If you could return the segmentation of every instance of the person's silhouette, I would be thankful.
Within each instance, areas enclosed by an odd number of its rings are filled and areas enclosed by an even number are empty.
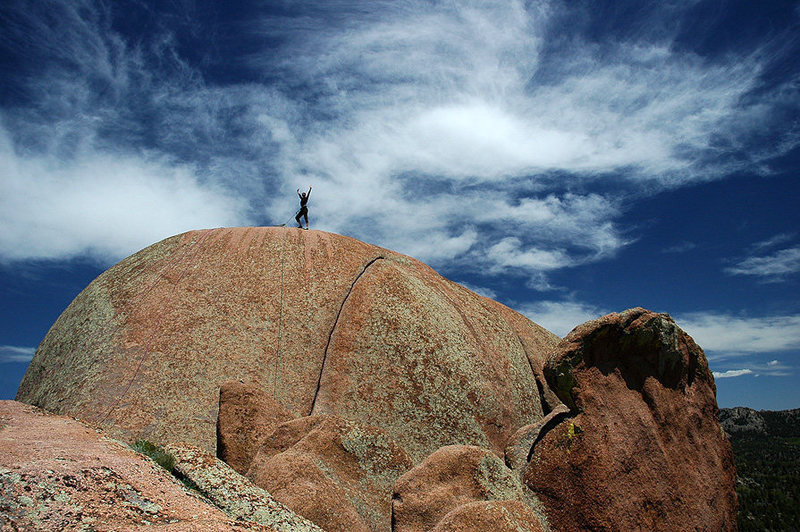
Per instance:
[[[304,217],[306,225],[305,229],[309,228],[308,210],[307,203],[313,186],[309,186],[308,192],[303,192],[301,193],[299,187],[297,190],[298,195],[300,198],[300,209],[297,214],[295,218],[298,224],[298,228],[304,228],[299,218]]]

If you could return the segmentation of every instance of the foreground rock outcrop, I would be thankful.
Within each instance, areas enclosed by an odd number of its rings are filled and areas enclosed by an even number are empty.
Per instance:
[[[735,470],[731,446],[718,424],[714,382],[701,348],[667,316],[638,308],[586,323],[572,331],[550,357],[544,370],[548,381],[572,414],[536,442],[523,479],[545,505],[553,527],[560,530],[610,529],[685,530],[700,528],[708,530],[735,530],[736,522]]]
[[[303,417],[280,425],[264,439],[247,473],[254,483],[267,489],[278,500],[332,532],[387,530],[391,529],[391,496],[393,483],[413,465],[404,450],[394,442],[387,432],[330,415]]]
[[[228,465],[202,449],[186,444],[170,444],[166,450],[175,460],[174,473],[186,480],[195,490],[229,515],[236,516],[238,520],[268,526],[278,532],[321,532],[323,530],[274,499],[270,493],[254,485],[235,471]]]
[[[707,529],[724,531],[735,525],[734,470],[730,446],[717,421],[714,382],[701,349],[666,316],[635,308],[578,327],[563,341],[518,313],[445,279],[414,259],[342,236],[285,228],[237,228],[190,232],[160,242],[120,262],[92,282],[57,320],[37,351],[17,394],[20,400],[82,419],[122,441],[149,440],[170,448],[179,460],[178,470],[213,504],[259,526],[286,527],[286,522],[333,531],[386,531]]]
[[[271,527],[244,520],[237,520],[184,488],[181,483],[149,459],[70,418],[49,414],[31,406],[12,401],[0,401],[0,530],[134,530],[156,528],[160,530],[180,532],[225,532],[233,530],[249,530],[274,531]]]

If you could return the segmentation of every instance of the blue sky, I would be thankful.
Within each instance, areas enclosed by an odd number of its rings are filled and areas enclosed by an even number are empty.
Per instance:
[[[637,305],[669,314],[704,348],[716,375],[719,405],[775,409],[800,407],[800,200],[800,3],[776,1],[562,1],[327,1],[323,2],[6,0],[0,4],[0,354],[0,398],[12,398],[32,354],[54,320],[82,288],[112,263],[162,238],[194,228],[282,223],[296,211],[295,188],[314,184],[310,208],[313,228],[341,233],[412,255],[478,292],[496,298],[562,336],[584,320]]]

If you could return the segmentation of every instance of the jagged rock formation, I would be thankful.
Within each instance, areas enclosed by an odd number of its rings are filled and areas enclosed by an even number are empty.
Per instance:
[[[20,387],[17,399],[83,419],[122,440],[148,439],[174,449],[186,477],[194,475],[220,507],[254,516],[280,504],[327,530],[570,530],[583,528],[728,529],[734,521],[733,464],[729,446],[718,424],[714,385],[702,351],[666,316],[635,309],[577,327],[564,342],[518,313],[447,280],[414,259],[342,236],[287,228],[237,228],[191,232],[164,240],[120,262],[92,282],[59,318],[41,344]],[[246,485],[246,509],[229,492]]]
[[[545,434],[535,446],[523,479],[545,505],[553,527],[560,530],[608,529],[686,530],[700,527],[710,530],[735,530],[736,524],[735,468],[730,444],[718,424],[714,381],[701,349],[666,314],[656,314],[640,308],[590,321],[572,331],[550,357],[544,370],[549,383],[569,409],[571,415]]]

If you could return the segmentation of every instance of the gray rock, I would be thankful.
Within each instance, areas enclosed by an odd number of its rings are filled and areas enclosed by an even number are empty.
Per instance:
[[[744,407],[737,407],[733,408],[720,410],[720,423],[724,431],[728,434],[749,432],[756,433],[766,433],[766,426],[764,418],[756,411],[752,409]]]
[[[320,528],[277,501],[265,490],[254,485],[245,477],[239,474],[226,464],[209,453],[197,447],[185,444],[167,446],[167,451],[176,458],[175,471],[196,485],[200,492],[217,506],[236,519],[248,521],[269,526],[278,531],[321,532]]]

